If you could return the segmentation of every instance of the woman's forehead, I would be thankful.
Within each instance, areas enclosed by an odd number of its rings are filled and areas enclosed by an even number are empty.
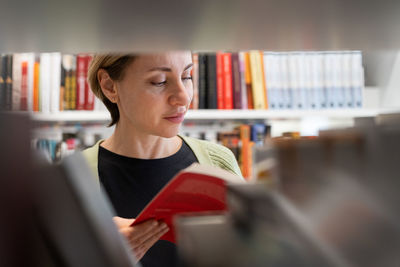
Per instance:
[[[160,67],[177,68],[184,67],[192,62],[191,56],[191,52],[178,51],[180,52],[167,52],[163,53],[145,54],[139,55],[137,58],[136,63],[142,67],[150,69],[156,67]]]

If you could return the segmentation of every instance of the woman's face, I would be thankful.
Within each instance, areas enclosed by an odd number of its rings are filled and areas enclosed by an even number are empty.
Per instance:
[[[169,53],[142,55],[136,57],[132,64],[128,66],[121,81],[116,82],[118,98],[118,106],[120,114],[120,123],[129,124],[133,126],[135,130],[145,134],[166,137],[172,137],[177,134],[193,95],[193,85],[191,77],[192,61],[191,52],[167,52]]]

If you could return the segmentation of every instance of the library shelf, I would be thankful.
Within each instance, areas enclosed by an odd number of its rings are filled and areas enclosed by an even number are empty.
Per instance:
[[[360,117],[373,117],[382,114],[396,113],[400,112],[399,108],[395,109],[342,109],[320,110],[189,110],[186,115],[185,120],[250,120],[254,119],[261,120],[291,120],[302,119],[312,117],[322,117],[336,119],[346,119]],[[51,113],[31,113],[32,119],[37,122],[105,122],[110,120],[110,114],[106,111],[61,111],[63,112]]]

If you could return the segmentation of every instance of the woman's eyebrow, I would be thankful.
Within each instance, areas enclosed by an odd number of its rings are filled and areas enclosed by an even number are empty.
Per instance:
[[[156,67],[149,69],[148,72],[157,71],[171,72],[172,70],[171,68],[165,67]],[[185,67],[184,70],[185,71],[193,66],[193,63],[191,63]]]

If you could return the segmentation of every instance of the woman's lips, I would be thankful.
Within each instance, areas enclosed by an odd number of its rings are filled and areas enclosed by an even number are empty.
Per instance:
[[[181,123],[184,119],[184,114],[178,114],[176,115],[163,118],[173,123]]]

